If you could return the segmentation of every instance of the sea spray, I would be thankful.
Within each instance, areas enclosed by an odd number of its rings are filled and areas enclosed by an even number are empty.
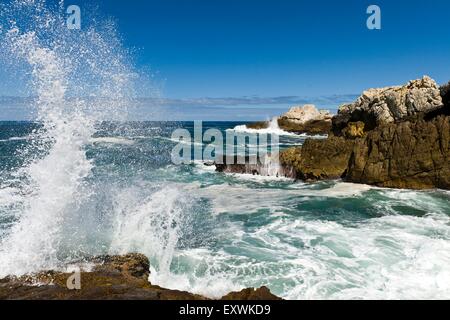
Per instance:
[[[141,199],[134,197],[138,193],[131,190],[125,190],[117,198],[115,230],[113,232],[113,237],[111,245],[111,253],[125,253],[138,251],[147,255],[152,261],[153,272],[157,273],[161,276],[170,277],[170,269],[175,250],[182,235],[189,228],[190,220],[190,214],[193,206],[191,199],[182,194],[178,188],[174,186],[163,186],[160,190],[156,189],[148,196]]]
[[[35,96],[36,120],[42,127],[35,131],[29,146],[37,156],[31,158],[28,164],[19,170],[17,174],[23,176],[23,185],[18,187],[23,195],[20,201],[24,209],[15,216],[15,223],[1,240],[0,248],[1,276],[12,274],[18,275],[41,270],[58,268],[63,262],[60,256],[71,256],[59,250],[65,236],[61,232],[66,217],[77,213],[76,209],[90,194],[86,179],[91,173],[93,165],[86,155],[85,146],[95,132],[95,124],[103,120],[123,120],[132,93],[131,80],[134,74],[126,62],[126,56],[110,24],[106,27],[87,26],[84,30],[75,32],[67,29],[65,24],[64,1],[53,7],[43,0],[27,1],[9,1],[1,7],[1,25],[2,59],[28,71],[31,93]]]

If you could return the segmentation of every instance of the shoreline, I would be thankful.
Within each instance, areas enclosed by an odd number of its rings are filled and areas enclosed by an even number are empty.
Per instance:
[[[76,273],[59,272],[50,270],[38,272],[34,274],[17,277],[9,276],[0,280],[0,300],[84,300],[88,299],[97,300],[242,300],[283,300],[272,294],[268,288],[264,286],[259,288],[246,288],[236,292],[231,292],[218,299],[214,299],[184,291],[168,289],[153,285],[149,282],[150,270],[150,263],[148,258],[142,254],[133,253],[124,255],[94,257],[86,262],[95,264],[90,271],[81,270],[77,279]]]

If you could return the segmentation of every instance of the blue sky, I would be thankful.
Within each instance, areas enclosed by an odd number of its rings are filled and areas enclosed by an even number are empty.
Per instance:
[[[103,0],[71,0],[69,4],[78,4],[82,8],[89,8],[88,4],[97,3],[100,13],[114,18],[126,46],[135,49],[135,58],[139,68],[150,69],[155,78],[155,85],[161,88],[161,94],[183,113],[180,108],[203,110],[211,118],[220,118],[222,108],[237,109],[229,117],[239,120],[269,117],[292,104],[311,102],[325,108],[334,109],[345,99],[350,99],[367,88],[398,84],[428,74],[440,83],[450,81],[450,24],[448,20],[450,0],[411,1],[405,0],[286,1],[280,0],[129,0],[125,1]],[[382,30],[368,30],[366,8],[372,4],[380,5],[382,12]],[[0,95],[14,95],[12,88],[0,84]],[[265,111],[257,115],[258,105]]]

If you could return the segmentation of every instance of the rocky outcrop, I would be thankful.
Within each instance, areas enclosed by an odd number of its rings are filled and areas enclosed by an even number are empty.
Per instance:
[[[385,187],[420,189],[435,188],[450,189],[450,117],[441,115],[429,120],[425,117],[410,121],[405,121],[398,124],[389,124],[381,126],[367,134],[365,138],[356,140],[350,160],[346,177],[347,181],[374,185]]]
[[[280,161],[287,171],[292,171],[295,178],[306,181],[312,181],[328,179],[337,179],[341,178],[345,175],[352,152],[354,141],[346,139],[342,137],[336,137],[332,136],[327,139],[321,140],[308,139],[302,147],[288,149],[280,153]]]
[[[355,103],[342,106],[337,116],[333,118],[333,132],[326,140],[307,140],[303,146],[285,150],[280,153],[281,172],[288,173],[290,177],[307,181],[341,178],[349,182],[361,183],[394,188],[424,189],[435,188],[450,189],[450,83],[439,88],[433,80],[428,77],[412,81],[403,86],[367,90]],[[258,175],[258,166],[251,168]],[[226,170],[233,170],[231,164]]]
[[[332,127],[332,114],[327,111],[320,111],[313,105],[303,105],[305,106],[292,107],[289,111],[278,118],[278,124],[279,128],[285,131],[298,134],[321,135],[329,134]],[[269,122],[255,122],[246,126],[251,129],[267,129],[269,126]]]
[[[150,274],[149,269],[149,261],[144,255],[136,254],[130,254],[123,256],[105,256],[93,258],[89,262],[95,264],[92,270],[80,272],[80,290],[68,290],[67,282],[72,273],[48,271],[32,275],[20,277],[10,277],[0,280],[0,300],[130,300],[208,300],[205,297],[187,292],[167,289],[152,285],[148,280]],[[276,299],[277,297],[271,294],[269,290],[265,287],[256,290],[252,289],[245,289],[240,293],[231,293],[223,298],[229,299],[231,297],[244,300],[263,299]]]
[[[330,131],[332,123],[332,114],[327,111],[320,111],[313,105],[305,105],[291,108],[288,112],[282,115],[279,119],[279,125],[283,130],[300,134],[303,133],[318,135],[316,134],[328,134]]]
[[[333,118],[333,133],[336,135],[341,135],[343,129],[347,127],[348,123],[361,121],[365,124],[365,131],[374,130],[377,126],[390,123],[396,123],[421,113],[425,113],[433,111],[442,107],[443,105],[440,89],[434,80],[425,75],[422,79],[414,80],[403,86],[396,86],[377,89],[371,89],[366,91],[353,103],[344,105],[339,108],[338,115]]]
[[[302,125],[308,122],[313,121],[327,121],[331,122],[333,115],[328,111],[323,111],[325,110],[320,111],[313,105],[308,104],[303,106],[297,106],[290,109],[287,113],[283,114],[280,118],[284,119],[293,123]]]
[[[282,300],[282,299],[272,294],[268,288],[266,287],[262,287],[258,289],[250,288],[241,290],[243,291],[238,292],[234,292],[230,293],[223,297],[222,298],[221,300],[231,300],[250,301],[254,301],[261,300],[265,301],[276,300]]]

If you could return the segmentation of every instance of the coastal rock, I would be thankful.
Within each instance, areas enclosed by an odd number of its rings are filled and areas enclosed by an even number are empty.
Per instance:
[[[297,124],[304,124],[311,121],[331,121],[333,115],[329,112],[324,110],[320,111],[313,105],[307,104],[308,105],[292,107],[289,111],[281,116],[281,118]]]
[[[332,113],[323,110],[319,111],[314,105],[305,105],[303,106],[293,107],[286,113],[281,116],[279,120],[279,125],[283,130],[300,134],[304,133],[314,135],[327,134],[330,132],[332,125]]]
[[[296,178],[306,181],[312,181],[328,179],[336,179],[341,178],[345,175],[353,148],[354,141],[346,139],[342,137],[336,137],[332,136],[327,139],[321,140],[307,139],[302,147],[288,149],[280,153],[280,161],[286,171],[292,171]]]
[[[46,271],[31,275],[19,277],[8,277],[0,280],[0,300],[208,300],[205,297],[187,292],[167,289],[152,285],[148,280],[150,274],[149,269],[149,261],[143,254],[130,254],[122,256],[102,256],[89,259],[89,263],[95,263],[91,270],[81,270],[80,275],[81,290],[69,290],[66,283],[73,273]],[[261,288],[248,295],[244,294],[233,296],[237,299],[242,298],[274,297],[267,288]]]
[[[413,121],[407,121],[397,124],[390,124],[384,125],[368,133],[364,139],[357,139],[352,153],[346,178],[347,181],[374,185],[385,187],[419,189],[435,188],[450,189],[450,118],[442,115],[427,121],[426,117]]]
[[[362,121],[365,125],[365,130],[370,131],[380,125],[397,122],[404,120],[408,117],[414,116],[420,113],[424,113],[433,111],[442,107],[443,105],[440,89],[434,80],[425,75],[422,79],[414,80],[403,86],[395,86],[376,89],[370,89],[366,91],[353,103],[344,105],[339,108],[338,115],[333,118],[333,132],[336,136],[342,134],[342,130],[347,127],[348,123]]]
[[[282,299],[272,294],[268,288],[266,287],[262,287],[258,289],[250,288],[241,290],[243,291],[238,292],[234,292],[230,293],[223,297],[222,298],[221,300],[233,300],[252,301],[256,301],[261,300],[265,301],[278,300],[282,300]]]
[[[305,105],[301,107],[300,106],[291,108],[288,112],[282,115],[278,119],[278,124],[279,128],[285,131],[298,134],[321,135],[329,134],[332,127],[332,114],[327,111],[320,111],[313,105]],[[247,124],[248,129],[267,129],[269,126],[269,122],[254,122],[256,123]]]
[[[341,107],[338,115],[333,120],[333,128],[336,132],[324,140],[308,139],[303,146],[287,149],[280,153],[280,172],[292,178],[310,181],[341,178],[349,182],[368,184],[382,187],[416,189],[424,189],[435,188],[450,189],[450,84],[438,88],[435,82],[427,76],[422,79],[411,81],[405,86],[391,87],[366,91],[355,103]],[[260,163],[250,168],[245,165],[238,167],[232,165],[224,165],[227,171],[250,171],[255,174],[260,174]]]

